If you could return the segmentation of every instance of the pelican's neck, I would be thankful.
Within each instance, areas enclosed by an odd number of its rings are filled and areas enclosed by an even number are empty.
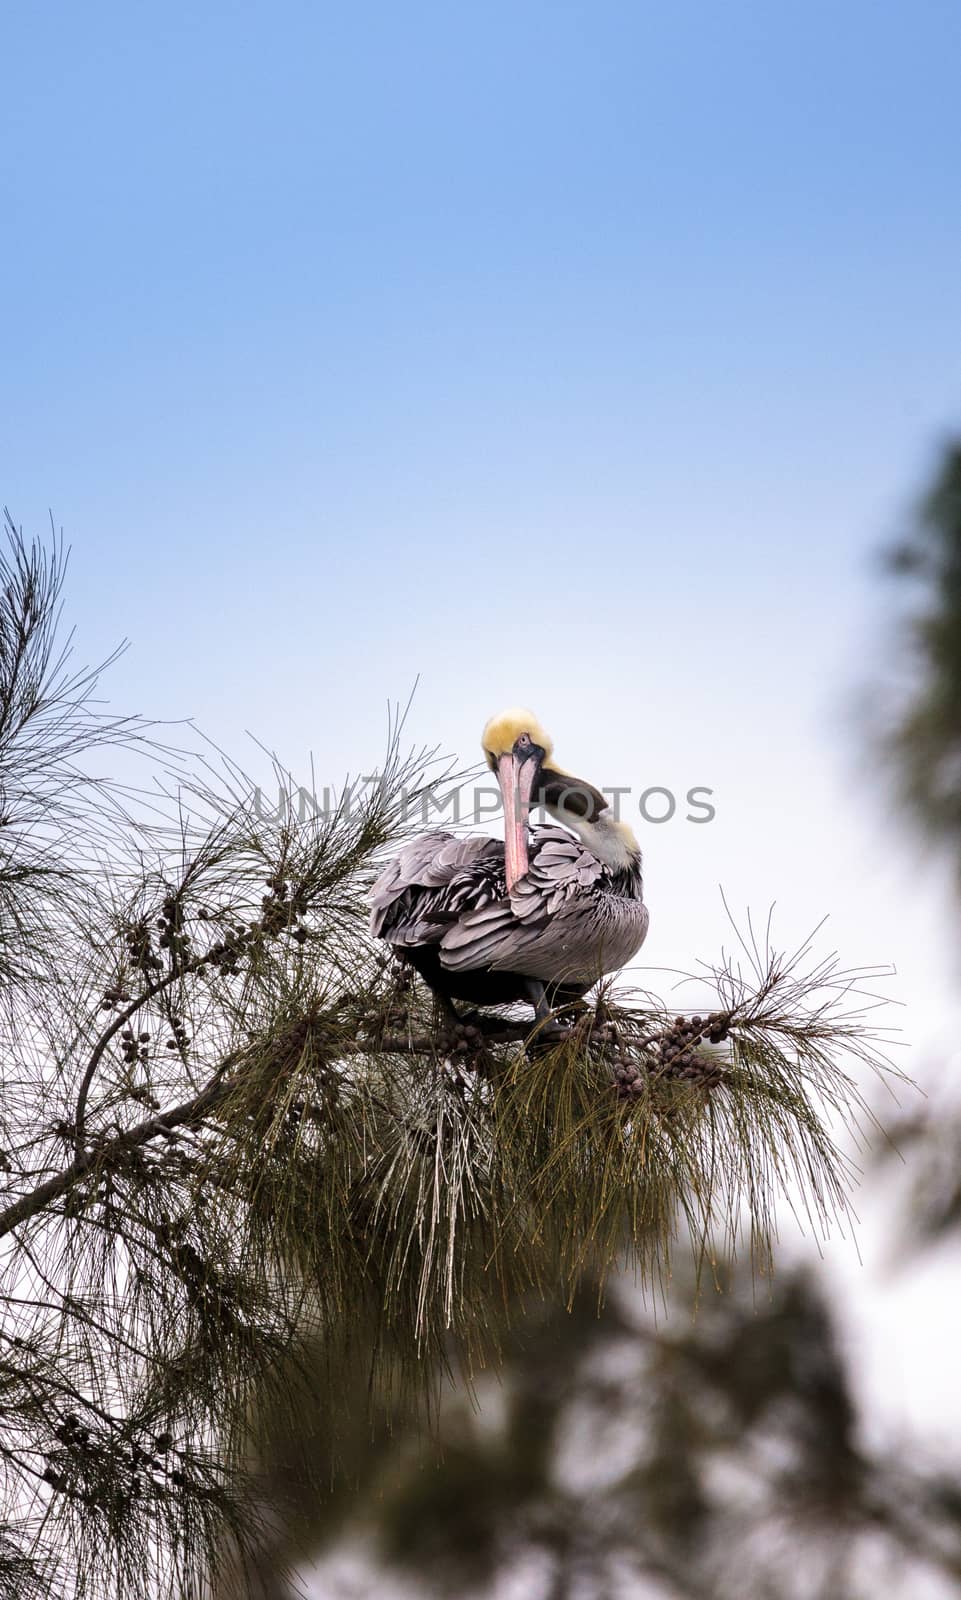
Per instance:
[[[629,827],[615,818],[610,808],[602,809],[592,821],[548,806],[548,810],[565,826],[574,832],[584,846],[612,871],[634,871],[640,867],[641,852],[637,839]]]

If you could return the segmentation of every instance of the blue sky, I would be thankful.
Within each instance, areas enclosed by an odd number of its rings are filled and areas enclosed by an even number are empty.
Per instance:
[[[382,750],[385,701],[420,681],[410,733],[471,757],[483,719],[506,702],[529,702],[555,734],[559,759],[594,782],[715,788],[717,821],[641,828],[653,918],[645,959],[669,967],[715,951],[726,930],[716,885],[763,914],[774,898],[786,942],[830,912],[832,941],[852,963],[895,961],[915,1070],[961,1027],[946,901],[885,822],[882,784],[859,759],[849,699],[887,647],[884,605],[873,562],[961,418],[961,98],[958,0],[661,4],[275,4],[8,6],[2,24],[0,493],[27,530],[43,530],[49,507],[75,548],[68,607],[87,658],[129,635],[134,646],[110,682],[116,704],[162,717],[192,717],[235,755],[250,728],[295,766],[313,749],[322,778],[369,767]],[[925,1373],[937,1369],[939,1316],[906,1315],[893,1347],[864,1358],[879,1392],[899,1383],[915,1411],[944,1415]]]

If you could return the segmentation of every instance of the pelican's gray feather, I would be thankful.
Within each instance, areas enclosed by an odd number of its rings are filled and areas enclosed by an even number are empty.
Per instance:
[[[436,945],[441,967],[452,974],[483,970],[520,973],[543,982],[590,986],[605,973],[622,967],[639,950],[647,931],[649,913],[643,902],[639,862],[631,869],[613,870],[561,827],[541,826],[531,831],[528,871],[507,896],[503,842],[482,836],[456,837],[442,831],[423,835],[404,848],[376,882],[372,895],[372,931],[400,949]]]

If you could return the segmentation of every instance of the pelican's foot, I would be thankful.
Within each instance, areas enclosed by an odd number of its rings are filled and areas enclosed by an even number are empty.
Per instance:
[[[516,1024],[509,1018],[497,1011],[482,1012],[476,1009],[469,1009],[458,1020],[463,1026],[472,1028],[479,1034],[499,1041],[510,1037],[516,1030]]]
[[[571,1027],[556,1019],[552,1019],[543,1023],[537,1028],[535,1037],[552,1043],[557,1043],[571,1038],[575,1030]]]
[[[435,1009],[438,1019],[446,1028],[455,1029],[460,1025],[462,1019],[449,997],[435,990],[433,994]]]
[[[569,1041],[573,1036],[574,1030],[556,1021],[550,1021],[537,1028],[535,1032],[529,1037],[524,1046],[528,1058],[533,1059],[546,1055]]]

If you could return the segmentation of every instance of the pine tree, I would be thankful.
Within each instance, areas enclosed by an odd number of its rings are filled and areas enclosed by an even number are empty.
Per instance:
[[[403,752],[403,718],[393,714],[377,780],[345,786],[332,807],[299,815],[294,777],[277,765],[281,804],[265,812],[244,773],[229,760],[186,768],[140,719],[105,717],[95,698],[100,672],[72,673],[57,641],[64,549],[26,542],[12,526],[0,584],[0,971],[2,975],[3,1317],[0,1380],[4,1490],[0,1536],[1,1591],[8,1596],[196,1596],[224,1584],[241,1596],[280,1513],[264,1499],[257,1464],[275,1430],[302,1410],[304,1373],[334,1396],[362,1369],[373,1409],[428,1417],[446,1369],[469,1376],[499,1358],[516,1308],[545,1293],[572,1307],[625,1264],[653,1284],[681,1250],[701,1264],[745,1237],[758,1264],[769,1256],[777,1198],[787,1191],[825,1229],[847,1206],[850,1174],[836,1144],[837,1122],[865,1119],[865,1073],[890,1071],[873,1017],[872,978],[801,949],[785,956],[749,927],[736,954],[703,969],[717,996],[709,1015],[677,1018],[653,995],[609,988],[571,1018],[567,1038],[543,1050],[516,1015],[448,1021],[405,969],[385,962],[367,936],[366,892],[385,855],[421,826],[416,798],[447,768],[432,751]],[[152,791],[109,781],[108,746],[123,746],[157,769]]]

